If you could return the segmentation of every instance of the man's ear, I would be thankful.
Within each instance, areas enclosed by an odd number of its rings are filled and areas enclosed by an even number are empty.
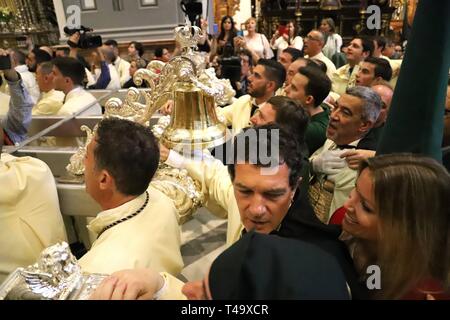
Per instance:
[[[363,60],[364,60],[368,57],[370,56],[370,51],[364,51],[362,52]]]
[[[69,77],[64,77],[64,80],[66,84],[73,84],[72,79]]]
[[[380,77],[382,76],[377,76],[379,77],[375,77],[371,84],[371,86],[380,81],[383,81],[384,79]]]
[[[305,102],[309,105],[314,105],[315,107],[314,97],[312,95],[309,95],[306,97],[306,101]]]
[[[359,132],[362,133],[366,133],[373,127],[374,123],[370,121],[363,121],[361,125],[358,129]]]
[[[98,183],[99,181],[99,186],[100,190],[113,190],[115,187],[115,183],[114,179],[110,174],[108,171],[103,169],[100,173]]]
[[[276,92],[276,85],[275,81],[269,81],[267,84],[267,89],[270,91]]]

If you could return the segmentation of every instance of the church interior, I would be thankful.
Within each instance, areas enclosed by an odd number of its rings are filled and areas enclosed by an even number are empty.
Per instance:
[[[450,299],[450,2],[413,0],[0,0],[0,300],[133,300],[236,299],[253,300]],[[133,285],[142,289],[132,293]]]

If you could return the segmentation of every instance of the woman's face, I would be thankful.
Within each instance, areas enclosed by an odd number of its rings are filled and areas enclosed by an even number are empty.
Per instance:
[[[286,27],[288,32],[290,36],[293,36],[295,31],[295,27],[293,23],[291,22],[287,24]]]
[[[320,27],[320,31],[325,32],[325,33],[330,32],[331,29],[328,23],[324,20],[322,20]]]
[[[379,216],[375,206],[373,182],[373,178],[370,170],[366,168],[361,173],[357,180],[356,187],[351,193],[349,199],[345,202],[344,207],[348,210],[342,223],[342,229],[357,238],[372,241],[378,241],[379,220]]]
[[[137,70],[137,65],[135,61],[132,61],[130,65],[129,72],[131,77],[133,77],[135,73]]]
[[[228,18],[223,22],[222,26],[223,30],[228,31],[230,31],[232,27],[232,24],[230,19]]]
[[[134,56],[136,53],[136,49],[134,44],[131,44],[128,48],[128,52],[130,56]]]
[[[252,19],[246,24],[246,27],[247,31],[256,31],[256,21]]]
[[[241,60],[241,76],[249,76],[249,75],[251,72],[251,67],[249,61],[249,57],[246,55],[242,54],[241,56],[240,54]]]

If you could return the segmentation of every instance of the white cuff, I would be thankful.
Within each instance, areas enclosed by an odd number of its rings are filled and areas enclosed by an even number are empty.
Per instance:
[[[165,295],[164,294],[167,290],[168,286],[168,282],[165,274],[160,274],[160,275],[163,279],[164,283],[162,287],[153,295],[153,300],[160,300],[161,296]]]
[[[176,152],[172,150],[170,150],[169,153],[169,155],[165,163],[166,164],[175,168],[183,168],[184,162],[185,162],[185,158],[183,156]]]

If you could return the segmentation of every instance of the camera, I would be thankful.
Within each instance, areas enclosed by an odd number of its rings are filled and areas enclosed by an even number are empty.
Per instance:
[[[77,45],[72,42],[69,40],[68,42],[69,46],[73,47],[77,47],[81,49],[87,49],[101,47],[103,43],[102,44],[102,39],[100,35],[90,34],[93,30],[92,28],[87,28],[83,26],[79,28],[68,28],[67,25],[64,29],[64,31],[69,37],[77,32],[81,33],[80,34],[80,38],[79,41]]]
[[[12,69],[10,57],[9,55],[5,56],[0,56],[0,70],[8,70]]]

